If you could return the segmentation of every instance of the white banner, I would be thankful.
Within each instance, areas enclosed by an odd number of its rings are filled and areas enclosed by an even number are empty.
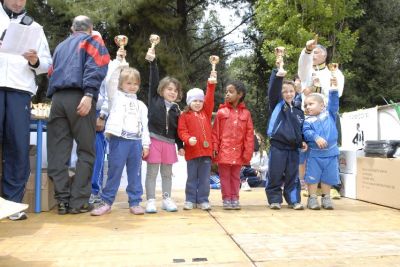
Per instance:
[[[366,140],[378,140],[378,111],[377,107],[374,108],[359,110],[351,112],[346,112],[341,115],[342,142],[342,147],[350,150],[353,149],[359,149],[363,148]]]

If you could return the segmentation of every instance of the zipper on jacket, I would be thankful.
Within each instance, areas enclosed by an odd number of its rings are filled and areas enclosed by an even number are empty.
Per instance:
[[[168,122],[169,114],[169,110],[167,110],[166,115],[166,134],[168,134],[168,129],[169,131],[168,126]]]

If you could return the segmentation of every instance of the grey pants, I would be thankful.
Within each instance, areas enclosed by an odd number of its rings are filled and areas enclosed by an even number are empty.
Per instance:
[[[162,181],[162,187],[163,197],[167,196],[171,196],[172,180],[172,164],[152,164],[148,163],[147,165],[146,182],[145,180],[146,194],[147,200],[150,199],[155,199],[156,177],[157,179],[158,172],[160,168],[160,170]]]
[[[50,117],[47,126],[47,143],[48,165],[48,176],[53,179],[55,190],[55,197],[58,202],[68,203],[71,208],[79,208],[89,201],[91,190],[91,178],[93,166],[95,158],[95,122],[96,118],[95,111],[96,102],[92,101],[92,107],[88,115],[82,117],[77,114],[77,108],[83,96],[83,92],[78,90],[67,89],[55,93],[52,98],[52,103]],[[77,144],[77,153],[78,159],[76,165],[76,170],[75,177],[70,179],[68,171],[71,152],[73,145],[73,139]]]

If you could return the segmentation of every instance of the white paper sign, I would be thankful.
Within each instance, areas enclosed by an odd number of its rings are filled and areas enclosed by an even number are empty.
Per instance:
[[[3,40],[0,48],[0,52],[9,53],[14,54],[21,55],[31,49],[38,51],[40,43],[42,27],[37,24],[33,24],[28,26],[17,23],[10,23]]]

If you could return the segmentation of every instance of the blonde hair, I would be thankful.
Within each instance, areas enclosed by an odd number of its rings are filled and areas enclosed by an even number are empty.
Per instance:
[[[320,103],[323,103],[325,106],[324,96],[322,94],[318,93],[312,93],[308,95],[305,98],[306,101],[307,99],[311,98],[315,100]]]
[[[140,84],[141,80],[140,76],[140,72],[137,69],[130,67],[128,68],[124,68],[122,69],[120,74],[119,79],[118,87],[121,88],[123,82],[124,82],[131,79],[137,79],[139,84]]]
[[[182,90],[181,83],[175,78],[168,76],[166,76],[160,81],[157,89],[157,93],[161,96],[162,96],[163,92],[167,86],[171,83],[174,84],[178,92],[177,100],[175,101],[179,102],[182,98]]]

